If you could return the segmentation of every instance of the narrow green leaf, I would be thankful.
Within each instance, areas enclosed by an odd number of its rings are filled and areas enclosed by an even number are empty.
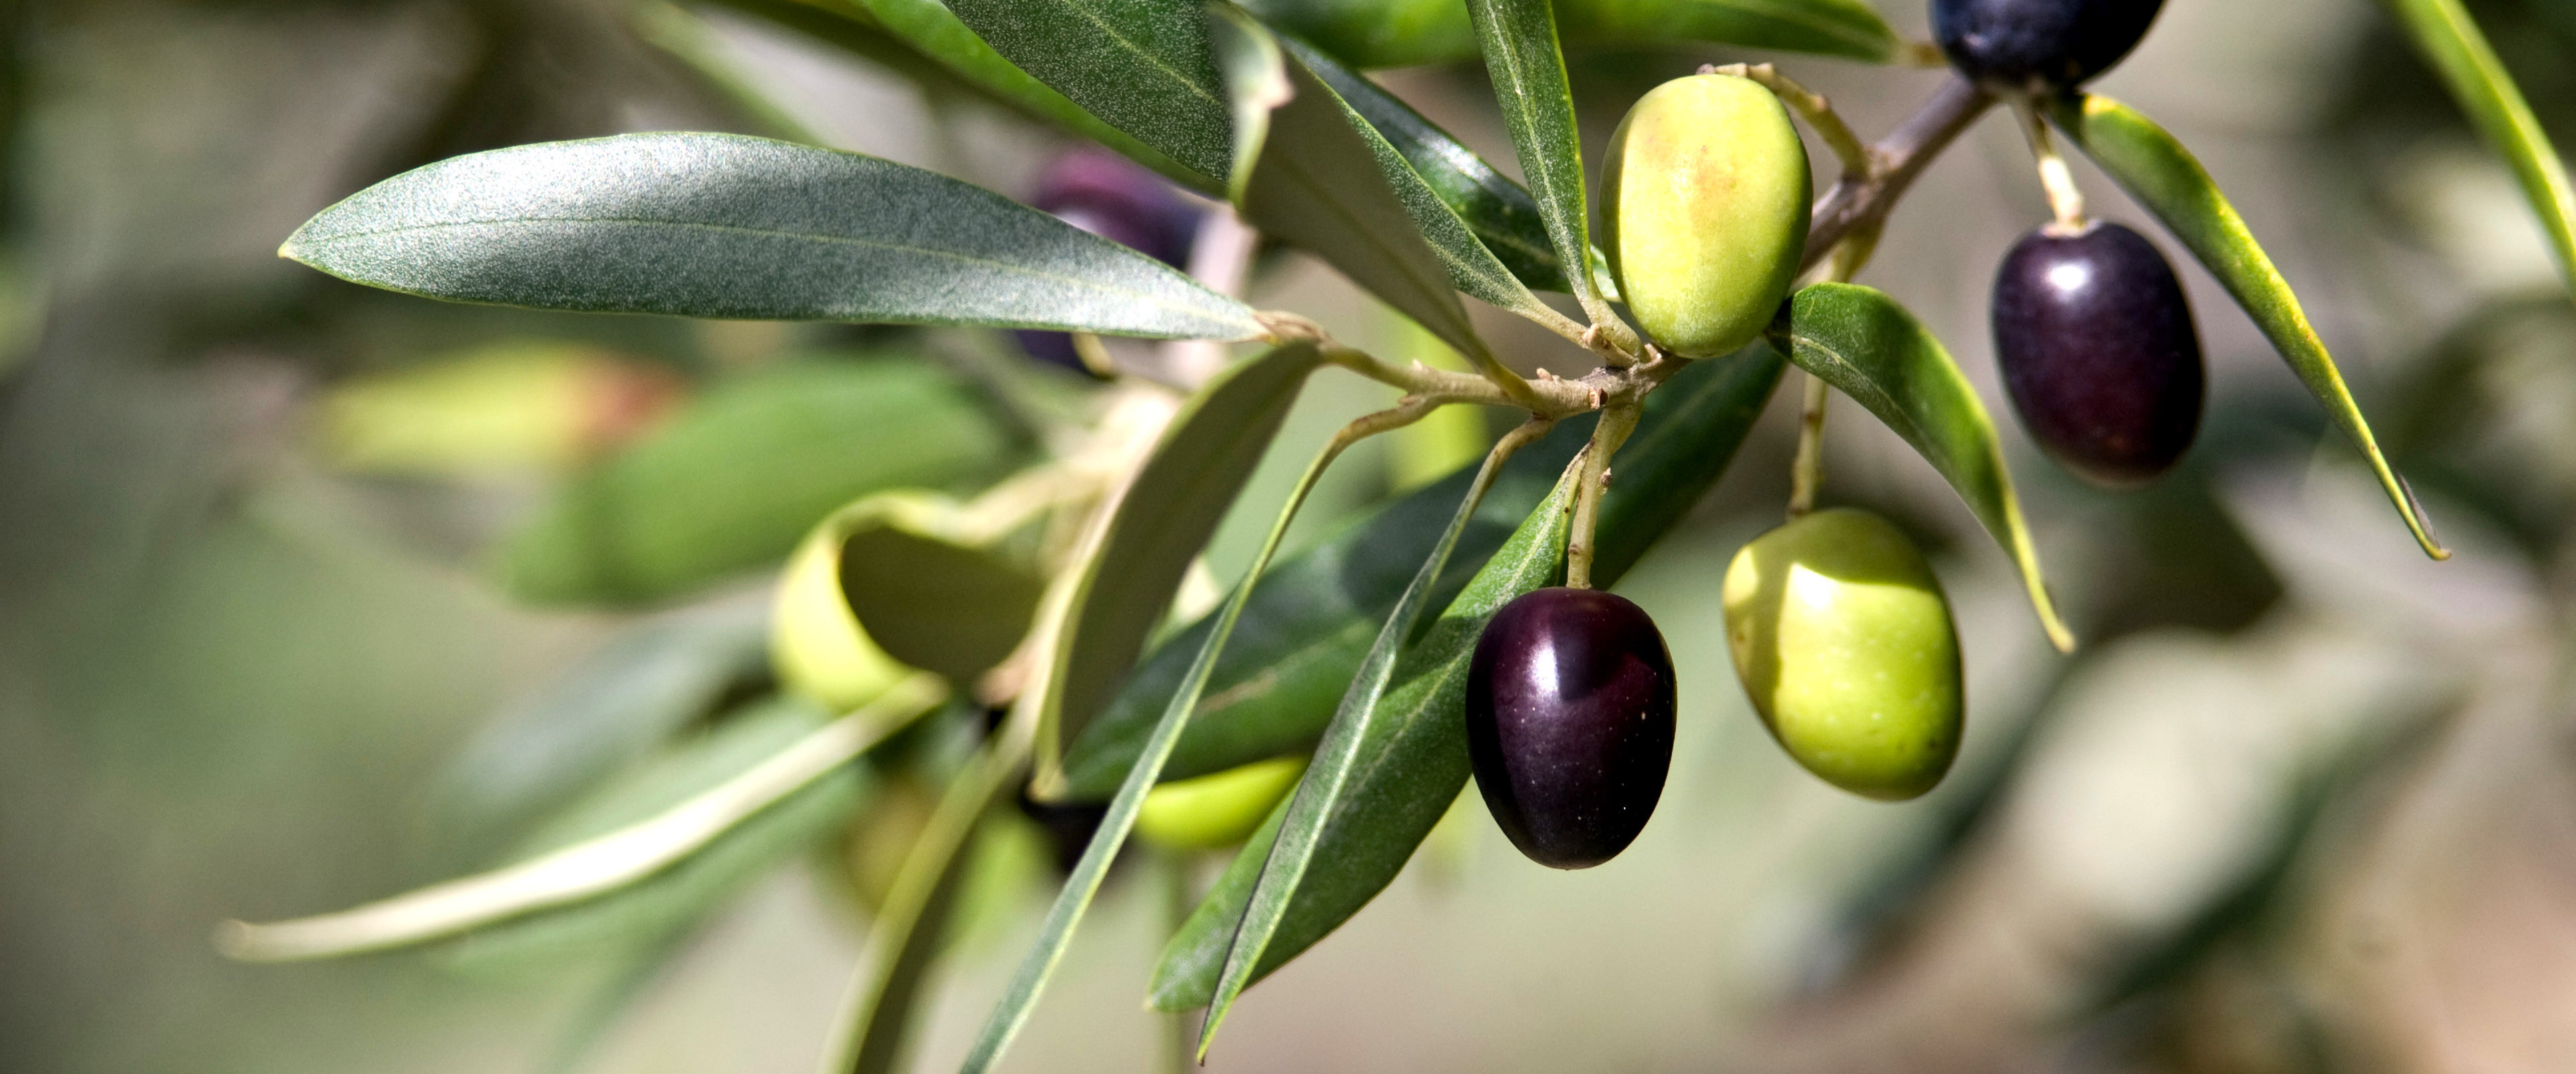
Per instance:
[[[1467,665],[1487,617],[1513,597],[1556,581],[1563,542],[1560,504],[1537,510],[1406,656],[1374,725],[1377,733],[1358,752],[1371,760],[1353,779],[1317,844],[1321,849],[1252,975],[1256,980],[1322,939],[1389,885],[1470,778],[1462,706]],[[1766,348],[1755,347],[1730,358],[1695,363],[1648,398],[1648,414],[1615,462],[1617,480],[1603,498],[1595,579],[1606,586],[1617,579],[1716,482],[1775,388],[1784,364]],[[1150,1000],[1162,1010],[1207,1006],[1250,895],[1252,880],[1271,851],[1267,836],[1257,836],[1170,944],[1154,977]]]
[[[1206,14],[1199,0],[946,0],[951,11],[1004,58],[1108,124],[1194,170],[1223,182],[1230,175],[1232,147],[1228,104],[1211,45]]]
[[[1363,755],[1397,664],[1453,549],[1515,443],[1508,437],[1485,461],[1446,529],[1373,642],[1293,797],[1218,976],[1215,996],[1201,1030],[1198,1050],[1201,1061],[1236,997],[1247,986],[1315,858],[1324,829],[1340,804],[1356,770],[1378,758]],[[1548,515],[1561,515],[1571,499],[1562,490],[1540,509]],[[1140,802],[1144,789],[1133,776],[1121,796],[1132,792]],[[1561,557],[1563,541],[1552,542]],[[1577,471],[1569,467],[1567,482]]]
[[[848,1012],[834,1030],[825,1070],[853,1074],[890,1074],[900,1070],[929,968],[940,951],[973,857],[968,852],[988,814],[1016,786],[1027,759],[1029,736],[1021,728],[1008,728],[987,741],[951,783],[898,871],[892,887],[872,923],[850,991]]]
[[[893,488],[965,489],[1002,475],[1021,451],[996,414],[958,379],[928,360],[889,357],[862,361],[794,361],[719,383],[641,441],[572,481],[501,549],[500,573],[513,596],[538,603],[636,603],[666,598],[741,573],[775,566],[818,520],[852,499]]]
[[[1858,285],[1827,283],[1807,287],[1792,297],[1788,340],[1773,340],[1798,365],[1857,401],[1903,438],[1947,480],[2006,553],[2016,561],[2032,604],[2054,645],[2070,652],[2075,642],[2053,605],[1991,420],[1975,392],[1944,348],[1902,307],[1880,291]]]
[[[1166,779],[1190,778],[1313,747],[1383,622],[1434,545],[1477,470],[1472,464],[1285,560],[1265,573],[1226,652],[1212,672],[1206,699],[1191,719],[1165,770]],[[1106,801],[1128,773],[1215,620],[1213,613],[1165,641],[1130,675],[1117,697],[1071,746],[1064,761],[1069,799]],[[1514,455],[1460,538],[1449,568],[1434,590],[1434,605],[1446,605],[1549,492],[1593,426],[1589,417],[1566,420],[1551,434]]]
[[[579,663],[506,707],[486,730],[473,737],[439,776],[429,796],[430,829],[462,846],[486,841],[563,804],[622,767],[643,758],[691,722],[707,714],[730,688],[766,673],[767,613],[758,602],[732,602],[651,619],[620,629]]]
[[[2432,535],[2412,492],[2389,465],[2326,348],[2305,315],[2297,297],[2197,159],[2164,129],[2131,108],[2098,94],[2060,100],[2052,106],[2051,119],[2134,198],[2154,213],[2232,295],[2368,461],[2387,495],[2426,554],[2440,560],[2450,555]]]
[[[912,491],[872,496],[839,514],[848,527],[840,550],[838,572],[842,594],[871,641],[901,664],[938,673],[953,683],[968,683],[1006,658],[1028,632],[1046,583],[1043,577],[963,532],[957,504],[945,498]]]
[[[1243,214],[1258,229],[1311,251],[1480,365],[1501,368],[1475,333],[1457,297],[1451,275],[1387,180],[1350,110],[1300,62],[1282,55],[1266,30],[1238,14],[1219,20],[1224,33],[1261,42],[1226,48],[1230,60],[1283,68],[1289,97],[1272,111],[1249,176],[1238,176]],[[1229,81],[1266,94],[1279,80],[1264,69],[1230,76]]]
[[[1665,47],[1697,41],[1818,53],[1887,63],[1901,42],[1864,0],[1560,0],[1554,5],[1569,47]],[[1244,4],[1270,22],[1315,42],[1355,66],[1366,68],[1409,66],[1465,60],[1476,56],[1475,35],[1462,0],[1249,0]]]
[[[446,882],[337,913],[270,924],[225,923],[217,929],[216,944],[228,956],[247,961],[289,961],[333,957],[409,946],[592,900],[646,880],[691,858],[741,825],[831,773],[946,699],[948,689],[934,676],[921,673],[896,685],[877,701],[812,731],[742,772],[639,821],[497,870]]]
[[[2459,0],[2387,0],[2388,4],[2474,125],[2513,169],[2533,209],[2547,231],[2571,290],[2576,290],[2576,200],[2564,164],[2509,73]]]
[[[873,19],[877,31],[896,39],[919,56],[933,62],[958,81],[1010,107],[1122,153],[1185,186],[1211,194],[1222,193],[1222,176],[1199,172],[1112,126],[1002,57],[939,0],[837,0],[858,5]],[[831,26],[809,27],[822,9],[796,0],[721,0],[730,4],[785,8],[785,19],[764,9],[761,13],[840,43]],[[877,49],[854,49],[875,58]],[[799,11],[816,15],[796,17]]]
[[[1261,333],[1249,309],[1157,261],[977,187],[927,171],[867,156],[738,135],[659,133],[521,146],[451,158],[381,182],[318,214],[289,237],[280,254],[356,283],[447,300],[590,312],[662,313],[683,316],[1042,328],[1161,338],[1248,339]]]
[[[567,959],[607,952],[633,958],[669,942],[722,907],[753,881],[809,850],[838,830],[866,799],[870,789],[864,766],[842,765],[766,808],[665,870],[596,899],[475,930],[435,952],[439,962],[467,973],[489,973],[508,967],[558,964]],[[713,730],[609,781],[540,828],[505,860],[526,860],[639,823],[748,772],[830,723],[830,714],[810,702],[774,696],[726,719]]]
[[[1526,190],[1397,97],[1313,47],[1293,37],[1282,36],[1283,43],[1371,127],[1382,144],[1400,156],[1420,181],[1518,281],[1532,289],[1563,292],[1571,289],[1552,246],[1536,202]],[[1410,195],[1400,194],[1419,223],[1422,217]],[[1426,236],[1440,242],[1433,226],[1423,227]]]
[[[1349,443],[1338,436],[1316,457],[1291,493],[1241,582],[1221,608],[1182,681],[1170,698],[1139,758],[1132,766],[1042,924],[1038,939],[1024,958],[961,1068],[968,1074],[982,1074],[995,1064],[1026,1022],[1121,847],[1132,830],[1143,805],[1199,699],[1256,582],[1275,553],[1284,534],[1316,481]]]
[[[1316,77],[1312,92],[1330,96],[1375,163],[1388,188],[1445,273],[1451,287],[1494,306],[1532,316],[1554,316],[1504,262],[1483,241],[1460,214],[1374,122],[1359,113],[1341,93],[1340,85],[1355,84],[1416,119],[1410,109],[1309,47],[1287,40],[1288,51]],[[1529,223],[1537,225],[1533,205]],[[1477,166],[1484,163],[1468,155]]]
[[[1118,501],[1101,548],[1074,583],[1070,619],[1041,703],[1040,744],[1042,767],[1103,708],[1140,655],[1145,642],[1165,614],[1185,572],[1276,435],[1306,376],[1321,363],[1316,347],[1303,343],[1281,347],[1233,366],[1203,387],[1175,416],[1146,463]]]
[[[1501,110],[1560,265],[1579,264],[1579,269],[1566,272],[1573,293],[1598,322],[1606,313],[1589,262],[1588,213],[1579,129],[1558,39],[1554,11],[1546,0],[1468,0],[1468,6]]]

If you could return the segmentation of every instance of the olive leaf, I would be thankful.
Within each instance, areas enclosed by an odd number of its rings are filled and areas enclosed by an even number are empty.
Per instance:
[[[1228,648],[1211,673],[1206,698],[1192,717],[1164,771],[1165,779],[1184,779],[1312,748],[1373,639],[1474,477],[1472,465],[1398,500],[1366,519],[1279,563],[1263,574]],[[1165,640],[1128,678],[1119,694],[1070,746],[1064,763],[1069,799],[1105,801],[1129,771],[1216,617],[1212,614]],[[1513,455],[1454,549],[1449,570],[1434,588],[1434,605],[1445,606],[1542,499],[1589,433],[1592,421],[1578,418]]]
[[[1510,599],[1556,580],[1563,552],[1563,487],[1537,509],[1405,656],[1357,754],[1364,759],[1313,838],[1314,864],[1296,889],[1243,984],[1265,975],[1337,928],[1391,882],[1469,778],[1462,700],[1467,663],[1486,617]],[[1647,414],[1616,461],[1617,480],[1602,499],[1595,578],[1605,586],[1621,575],[1717,481],[1773,391],[1784,365],[1763,347],[1728,358],[1695,363],[1647,398]],[[1232,888],[1221,882],[1173,939],[1155,975],[1150,999],[1161,1010],[1209,1005],[1254,887],[1248,878]],[[1275,844],[1258,834],[1229,871],[1262,872]]]
[[[1792,299],[1785,338],[1774,336],[1774,345],[1787,352],[1792,361],[1861,404],[1909,444],[1946,479],[2005,552],[2015,560],[2036,613],[2051,640],[2062,651],[2071,651],[2075,640],[2058,615],[2048,591],[1992,421],[1972,387],[1941,344],[1902,307],[1882,292],[1858,285],[1825,283],[1802,288]]]
[[[972,857],[968,852],[990,812],[1017,784],[1029,751],[1029,737],[1023,728],[1012,727],[987,740],[949,784],[933,814],[908,852],[871,925],[851,989],[852,1004],[833,1031],[825,1070],[853,1074],[890,1074],[900,1070],[928,973],[949,928]]]
[[[2386,0],[2388,4],[2474,125],[2511,167],[2550,239],[2571,289],[2576,291],[2576,190],[2572,190],[2564,163],[2512,78],[2459,0]]]
[[[1511,377],[1476,335],[1458,299],[1450,265],[1436,253],[1364,138],[1366,128],[1304,64],[1282,53],[1267,30],[1231,9],[1216,21],[1220,36],[1238,41],[1220,50],[1232,66],[1227,82],[1259,96],[1246,109],[1258,113],[1259,103],[1285,100],[1268,112],[1264,135],[1251,141],[1257,154],[1247,174],[1237,174],[1238,202],[1247,220],[1262,231],[1309,250],[1499,378]],[[1426,199],[1435,224],[1446,217],[1453,241],[1466,236],[1435,199]],[[1506,272],[1484,282],[1516,288]],[[1536,301],[1523,290],[1521,302],[1538,309]]]
[[[2197,159],[2164,129],[2131,108],[2098,94],[2061,99],[2051,107],[2050,119],[2141,204],[2155,214],[2238,302],[2367,460],[2387,495],[2426,554],[2438,560],[2450,555],[2432,535],[2411,490],[2387,462],[2332,359],[2290,287]]]
[[[741,572],[772,566],[792,550],[814,521],[856,497],[892,488],[961,488],[999,476],[1021,452],[1015,438],[966,385],[931,361],[892,357],[860,361],[795,361],[720,383],[626,451],[570,481],[502,550],[500,569],[506,587],[519,598],[542,603],[635,603],[665,598]]]
[[[666,943],[704,919],[758,878],[808,850],[840,828],[860,807],[871,790],[864,766],[841,765],[760,811],[669,868],[599,898],[478,928],[433,952],[440,963],[467,972],[489,972],[502,967],[558,963],[570,955],[608,951],[631,957]],[[645,764],[620,774],[534,831],[508,860],[533,858],[643,821],[752,770],[830,723],[830,714],[812,702],[775,696],[753,703],[700,736],[674,746]]]
[[[997,1063],[1028,1018],[1121,847],[1127,839],[1182,730],[1193,712],[1250,594],[1315,483],[1353,439],[1347,434],[1333,438],[1311,463],[1285,502],[1241,582],[1217,612],[1191,663],[1107,809],[1041,925],[1039,937],[1021,963],[960,1069],[971,1074],[981,1074]]]
[[[950,11],[1001,56],[1111,126],[1221,184],[1230,177],[1233,145],[1228,101],[1211,43],[1207,16],[1199,0],[945,0]]]
[[[1188,567],[1275,436],[1307,375],[1321,363],[1317,347],[1302,343],[1279,347],[1221,372],[1184,404],[1128,487],[1120,493],[1097,554],[1082,564],[1069,584],[1069,619],[1038,698],[1041,774],[1061,756],[1061,744],[1075,736],[1112,697],[1166,611]]]
[[[1570,89],[1559,44],[1554,12],[1547,0],[1469,0],[1467,4],[1506,125],[1560,265],[1579,264],[1580,268],[1566,272],[1572,292],[1599,324],[1607,317],[1589,260],[1588,215],[1580,138]]]
[[[692,721],[706,715],[729,689],[767,674],[767,609],[755,602],[739,601],[650,619],[618,630],[589,655],[533,692],[510,702],[488,728],[473,737],[433,783],[428,808],[431,830],[466,840],[482,840],[565,803],[623,766],[644,757]]]
[[[1508,436],[1485,460],[1442,535],[1376,636],[1297,788],[1220,967],[1214,997],[1200,1031],[1198,1053],[1201,1061],[1237,995],[1247,987],[1289,908],[1290,901],[1316,861],[1325,823],[1332,818],[1357,773],[1383,760],[1383,752],[1366,749],[1380,724],[1380,701],[1385,698],[1400,658],[1459,538],[1516,442]],[[1547,515],[1563,515],[1571,499],[1562,490],[1540,509]],[[1133,775],[1120,793],[1140,800],[1145,789]],[[1196,698],[1175,700],[1172,731]],[[1569,467],[1559,489],[1575,480],[1579,470]],[[1254,579],[1248,578],[1242,589],[1247,594]],[[1564,543],[1552,542],[1559,557]]]
[[[699,133],[655,133],[523,146],[454,157],[387,179],[323,211],[297,230],[279,253],[355,283],[447,300],[590,312],[656,313],[708,317],[1040,328],[1159,338],[1249,339],[1262,331],[1249,309],[1147,256],[966,183],[874,157],[742,136]]]
[[[1889,62],[1901,41],[1864,0],[1560,0],[1554,6],[1569,46],[1666,46],[1697,41],[1818,53],[1875,62]],[[1365,69],[1463,61],[1476,55],[1475,35],[1460,0],[1402,0],[1392,3],[1343,0],[1246,0],[1245,5],[1267,21],[1315,42],[1351,64]]]
[[[839,586],[851,612],[877,646],[903,665],[936,672],[956,683],[967,683],[1008,656],[1028,630],[1046,583],[1041,576],[964,532],[958,505],[945,498],[914,492],[896,492],[867,498],[840,513],[845,529],[838,558]]]
[[[704,851],[728,833],[833,772],[944,701],[948,689],[926,672],[902,681],[875,702],[813,730],[736,775],[648,817],[503,868],[447,882],[341,912],[269,924],[226,922],[216,932],[218,950],[243,961],[290,961],[334,957],[410,946],[593,900],[654,877]]]

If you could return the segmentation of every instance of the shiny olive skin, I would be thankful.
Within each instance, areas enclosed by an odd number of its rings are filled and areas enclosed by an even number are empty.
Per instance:
[[[1956,633],[1945,595],[1925,560],[1899,530],[1875,514],[1848,508],[1811,513],[1750,541],[1733,559],[1722,586],[1729,647],[1742,685],[1760,718],[1789,755],[1814,775],[1853,793],[1884,801],[1919,796],[1939,782],[1955,758],[1962,730],[1963,696]]]
[[[1811,175],[1804,148],[1780,100],[1761,85],[1735,75],[1701,74],[1668,81],[1640,98],[1611,137],[1603,169],[1600,198],[1605,252],[1624,301],[1639,327],[1662,348],[1687,358],[1728,354],[1753,340],[1770,323],[1796,272],[1810,222]]]
[[[1216,849],[1241,844],[1261,826],[1278,804],[1294,790],[1308,763],[1305,757],[1283,757],[1260,761],[1207,775],[1157,784],[1142,802],[1134,830],[1138,838],[1162,848],[1185,851]]]
[[[2205,370],[2187,300],[2172,267],[2148,240],[2124,226],[2096,221],[2075,235],[2054,234],[2053,226],[2027,234],[2003,260],[1993,288],[1992,323],[1998,361],[2009,396],[2033,439],[2065,468],[2104,487],[2124,488],[2146,483],[2173,466],[2193,441],[2203,405]]]
[[[1624,598],[1591,589],[1538,589],[1507,604],[1491,618],[1472,655],[1465,704],[1470,753],[1478,789],[1497,823],[1524,854],[1543,865],[1564,869],[1587,868],[1609,860],[1632,842],[1651,816],[1667,774],[1674,736],[1675,678],[1666,643],[1646,613]]]
[[[1954,68],[1969,78],[1994,88],[2048,92],[2078,85],[2119,62],[2141,40],[2161,7],[2162,0],[1932,0],[1931,18],[1934,37]]]

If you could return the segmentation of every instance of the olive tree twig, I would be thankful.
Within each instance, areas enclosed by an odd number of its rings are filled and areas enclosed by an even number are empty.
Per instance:
[[[1864,234],[1884,221],[1892,207],[1930,162],[1994,102],[1993,96],[1965,79],[1953,74],[1917,112],[1886,137],[1868,147],[1870,162],[1867,174],[1841,178],[1813,207],[1809,234],[1799,266],[1802,273],[1826,257],[1849,236]]]

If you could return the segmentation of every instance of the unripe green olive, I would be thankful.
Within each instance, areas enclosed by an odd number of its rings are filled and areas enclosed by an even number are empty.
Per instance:
[[[1723,582],[1723,603],[1733,661],[1754,709],[1791,757],[1819,778],[1863,796],[1896,801],[1920,795],[1938,783],[1958,752],[1963,708],[1960,661],[1952,618],[1941,587],[1922,556],[1890,522],[1862,510],[1834,509],[1812,513],[1750,541],[1733,559]]]
[[[839,579],[839,557],[844,530],[832,521],[810,533],[791,557],[779,584],[773,605],[770,649],[773,666],[787,691],[819,702],[835,711],[848,711],[872,701],[912,672],[883,651],[864,631],[845,598]]]
[[[1136,821],[1136,835],[1156,845],[1175,850],[1211,849],[1233,846],[1247,840],[1283,798],[1293,790],[1307,765],[1304,757],[1285,757],[1256,762],[1201,777],[1158,784],[1145,798]]]
[[[1780,101],[1765,87],[1736,75],[1702,74],[1672,80],[1637,101],[1611,138],[1601,181],[1601,204],[1607,259],[1630,313],[1646,334],[1664,349],[1686,357],[1711,357],[1731,352],[1754,339],[1769,324],[1796,272],[1809,226],[1810,172],[1805,150]]]

